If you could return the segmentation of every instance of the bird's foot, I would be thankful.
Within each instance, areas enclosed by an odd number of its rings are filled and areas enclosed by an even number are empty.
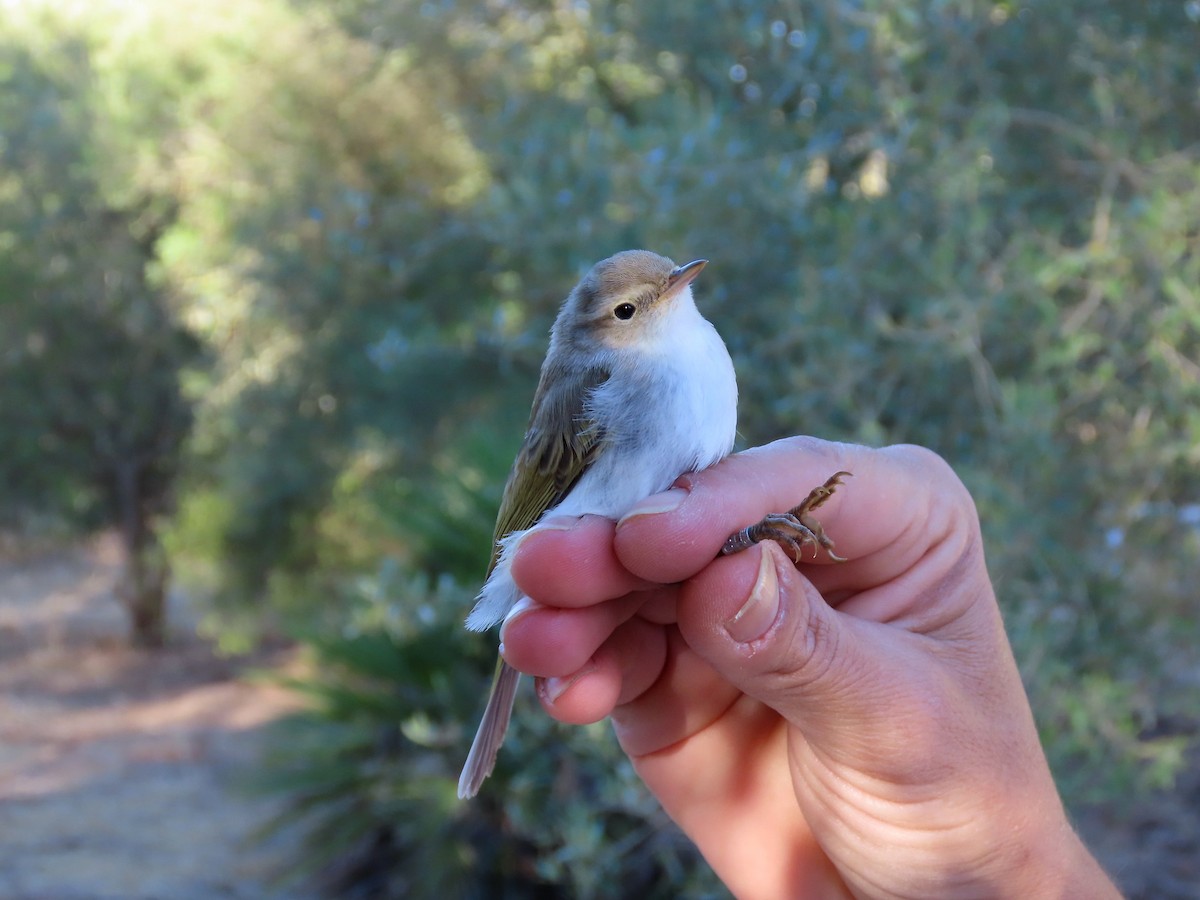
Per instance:
[[[834,552],[834,544],[812,513],[831,497],[838,486],[843,484],[841,478],[852,476],[850,472],[838,471],[823,484],[812,490],[804,501],[787,512],[769,514],[760,521],[729,536],[718,555],[724,556],[740,552],[763,540],[773,540],[788,549],[796,563],[800,563],[805,545],[812,545],[815,559],[818,545],[826,550],[831,560],[842,563],[847,560]]]

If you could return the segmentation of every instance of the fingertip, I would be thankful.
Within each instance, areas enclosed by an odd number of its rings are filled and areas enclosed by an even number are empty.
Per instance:
[[[725,630],[737,643],[747,643],[760,639],[767,633],[777,620],[780,608],[780,587],[777,561],[774,554],[765,547],[760,551],[758,572],[745,603],[725,622]]]
[[[619,531],[626,523],[641,516],[652,516],[673,511],[679,507],[687,498],[689,491],[682,487],[673,487],[668,490],[648,497],[638,502],[617,521],[615,528]]]
[[[567,676],[537,679],[536,689],[541,705],[550,716],[566,724],[585,725],[600,721],[610,715],[616,705],[621,689],[620,671],[615,660],[600,652],[579,670]]]
[[[543,608],[529,597],[523,595],[509,611],[501,623],[499,631],[499,638],[502,647],[510,629],[519,619],[536,610]]]
[[[601,516],[589,515],[573,520],[551,520],[551,527],[538,526],[523,537],[513,557],[511,568],[512,577],[524,593],[543,605],[576,608],[591,605],[647,587],[647,583],[636,577],[624,568],[614,552],[614,522]]]
[[[581,608],[565,608],[540,605],[530,600],[518,615],[511,615],[501,630],[502,654],[509,664],[524,673],[539,677],[568,677],[581,670],[622,625],[635,616],[641,603],[641,596],[635,592],[621,598]]]
[[[812,489],[828,481],[832,473],[853,470],[856,459],[867,450],[799,436],[738,453],[709,468],[680,478],[671,490],[655,496],[634,507],[618,524],[613,538],[617,556],[624,567],[644,579],[670,584],[688,579],[711,563],[729,536],[769,513],[781,513],[802,502]],[[821,512],[836,522],[840,508],[840,496]]]
[[[636,506],[617,523],[613,540],[614,551],[623,568],[648,581],[660,584],[673,584],[691,577],[715,557],[726,535],[717,536],[721,528],[713,529],[711,505],[712,497],[704,497],[699,504],[693,499],[691,488],[675,487]]]
[[[763,687],[810,667],[815,657],[831,649],[827,645],[837,629],[836,614],[812,583],[775,542],[764,542],[742,553],[721,559],[684,587],[679,604],[679,628],[685,640],[726,677],[752,695],[764,700]]]
[[[782,558],[783,552],[772,542],[754,545],[743,552],[716,559],[704,571],[682,585],[677,603],[678,626],[690,644],[694,638],[707,643],[715,639],[740,643],[759,637],[777,617],[762,607],[770,607],[774,602],[757,603],[766,592],[779,593],[779,576],[775,561],[776,555]],[[795,570],[790,561],[784,563]],[[756,634],[750,635],[748,630],[756,630]]]

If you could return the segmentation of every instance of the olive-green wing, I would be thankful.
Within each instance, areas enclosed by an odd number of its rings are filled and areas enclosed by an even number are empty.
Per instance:
[[[546,510],[560,502],[590,464],[604,436],[601,429],[585,415],[585,402],[589,392],[609,378],[607,370],[597,367],[586,371],[583,377],[561,377],[561,371],[544,373],[536,395],[528,429],[505,488],[494,534],[494,543],[511,532],[530,528]],[[498,559],[499,549],[496,545],[489,568],[489,574]]]

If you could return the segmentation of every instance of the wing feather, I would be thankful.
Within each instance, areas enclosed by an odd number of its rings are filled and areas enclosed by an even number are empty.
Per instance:
[[[588,468],[604,438],[603,430],[587,414],[587,398],[591,391],[608,379],[610,372],[597,366],[587,369],[581,378],[554,377],[563,374],[553,371],[543,374],[534,402],[529,427],[506,484],[494,534],[493,555],[488,570],[489,574],[499,558],[499,541],[509,533],[532,527],[546,510],[558,504]]]

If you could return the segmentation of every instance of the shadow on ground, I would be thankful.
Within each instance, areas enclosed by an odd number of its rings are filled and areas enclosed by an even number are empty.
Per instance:
[[[260,750],[265,726],[294,707],[294,701],[281,689],[245,679],[248,672],[273,661],[262,658],[237,662],[215,657],[207,646],[185,633],[176,635],[169,649],[150,653],[127,648],[124,616],[112,593],[118,557],[111,542],[104,538],[79,549],[0,557],[0,900],[209,900],[213,898],[301,900],[312,895],[278,885],[292,849],[286,837],[262,844],[252,834],[279,807],[243,791],[238,783]]]

